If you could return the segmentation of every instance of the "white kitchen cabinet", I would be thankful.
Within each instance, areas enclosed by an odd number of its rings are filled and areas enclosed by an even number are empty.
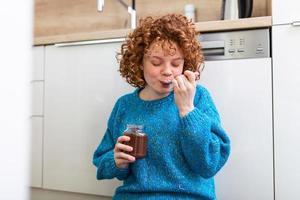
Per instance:
[[[31,131],[31,148],[30,164],[31,168],[30,179],[30,186],[42,188],[42,181],[43,145],[43,119],[44,83],[44,46],[37,46],[33,47],[32,46],[33,60],[31,71]]]
[[[272,16],[273,20],[272,21],[273,25],[284,24],[295,22],[300,22],[300,1],[298,0],[272,0]]]
[[[34,46],[36,47],[32,47],[33,59],[33,61],[31,71],[31,93],[32,97],[31,104],[31,115],[38,116],[42,116],[43,114],[43,107],[44,87],[44,46]]]
[[[32,102],[31,109],[31,115],[34,116],[43,116],[44,108],[43,109],[44,103],[44,82],[42,81],[35,81],[31,82],[32,99],[31,104]]]
[[[44,80],[44,46],[34,46],[32,50],[33,50],[33,65],[31,79],[33,81]]]
[[[96,181],[96,169],[92,164],[92,159],[93,153],[103,136],[107,126],[107,121],[116,99],[125,93],[133,90],[120,76],[118,71],[118,65],[115,58],[116,53],[120,48],[120,43],[110,43],[93,45],[64,47],[47,46],[45,50],[46,61],[45,64],[45,106],[44,115],[45,119],[44,124],[44,156],[43,187],[49,189],[111,196],[116,188],[120,183],[117,179]]]
[[[231,152],[228,161],[215,178],[216,191],[218,199],[231,200],[274,200],[273,177],[273,149],[272,126],[272,98],[271,65],[271,58],[256,58],[254,59],[245,59],[214,61],[207,61],[206,66],[201,76],[200,82],[209,90],[220,114],[222,124],[229,136],[231,141]]]
[[[32,117],[31,120],[31,159],[30,163],[31,165],[31,169],[30,180],[31,178],[30,186],[34,187],[38,187],[41,188],[42,186],[42,168],[43,150],[42,152],[43,146],[42,147],[43,141],[43,117]]]
[[[300,45],[300,26],[298,27],[290,25],[283,25],[279,26],[273,26],[272,30],[273,36],[273,65],[274,97],[274,134],[275,156],[275,176],[276,200],[291,200],[300,199],[300,195],[299,191],[300,185],[300,137],[299,133],[300,127],[300,75],[299,49]]]

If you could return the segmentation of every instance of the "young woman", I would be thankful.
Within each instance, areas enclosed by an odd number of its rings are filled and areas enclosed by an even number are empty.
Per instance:
[[[134,92],[125,95],[119,98],[114,107],[110,116],[105,134],[93,157],[93,162],[97,169],[97,179],[106,179],[117,178],[124,181],[123,185],[117,188],[113,199],[194,199],[209,200],[216,199],[213,176],[220,170],[227,160],[230,152],[230,140],[221,125],[219,114],[208,91],[202,86],[195,84],[200,75],[200,66],[203,61],[203,57],[194,26],[186,17],[176,14],[170,14],[158,18],[148,17],[141,20],[139,25],[128,37],[126,41],[122,46],[120,55],[120,74],[126,79],[128,83],[137,88]],[[131,139],[123,134],[128,124],[136,124],[143,125],[148,138],[147,153],[145,157],[138,159],[129,154],[134,149],[126,143]]]

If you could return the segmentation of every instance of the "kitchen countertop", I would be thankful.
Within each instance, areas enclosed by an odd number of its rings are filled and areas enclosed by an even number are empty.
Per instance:
[[[272,26],[272,16],[266,16],[264,17],[259,17],[247,18],[235,20],[227,20],[199,22],[195,23],[197,31],[204,32],[213,32],[229,30],[237,30],[248,29],[268,27]],[[98,40],[105,39],[120,38],[124,38],[130,31],[130,29],[116,29],[118,30],[100,31],[96,32],[80,33],[68,34],[62,35],[58,35],[43,37],[34,37],[34,45],[45,45],[59,43],[73,42],[77,41]]]

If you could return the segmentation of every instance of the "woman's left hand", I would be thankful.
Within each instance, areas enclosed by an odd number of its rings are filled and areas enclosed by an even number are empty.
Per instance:
[[[184,70],[184,75],[180,75],[176,77],[173,80],[175,102],[179,110],[179,113],[181,117],[183,117],[194,109],[194,100],[196,89],[196,78],[198,74],[198,72],[194,72],[187,70],[185,72]]]

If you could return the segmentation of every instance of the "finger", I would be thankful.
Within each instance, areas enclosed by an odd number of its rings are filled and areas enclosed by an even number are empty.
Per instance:
[[[117,143],[116,146],[116,150],[118,151],[122,151],[123,150],[124,151],[131,152],[133,149],[131,146],[120,143]]]
[[[183,76],[182,78],[186,89],[190,89],[193,88],[194,84],[193,86],[192,84],[188,79],[186,76]]]
[[[185,75],[181,75],[179,76],[178,76],[175,78],[178,84],[178,88],[181,89],[185,90],[186,89],[183,78],[184,76]]]
[[[135,161],[131,161],[124,159],[118,159],[117,158],[116,163],[118,163],[118,165],[122,165],[127,164],[134,162]]]
[[[195,79],[197,82],[200,78],[200,76],[202,72],[198,73],[200,72],[195,72]]]
[[[123,152],[118,152],[116,153],[115,154],[115,158],[118,159],[124,159],[130,161],[135,161],[135,157]]]
[[[193,85],[195,84],[195,73],[191,71],[187,70],[184,72],[184,74],[187,78],[189,82]]]
[[[173,78],[172,82],[174,89],[174,90],[178,90],[179,88],[178,83],[175,78],[174,80]]]
[[[130,137],[128,136],[123,135],[123,136],[118,137],[117,142],[118,143],[122,143],[128,141],[130,141]]]

